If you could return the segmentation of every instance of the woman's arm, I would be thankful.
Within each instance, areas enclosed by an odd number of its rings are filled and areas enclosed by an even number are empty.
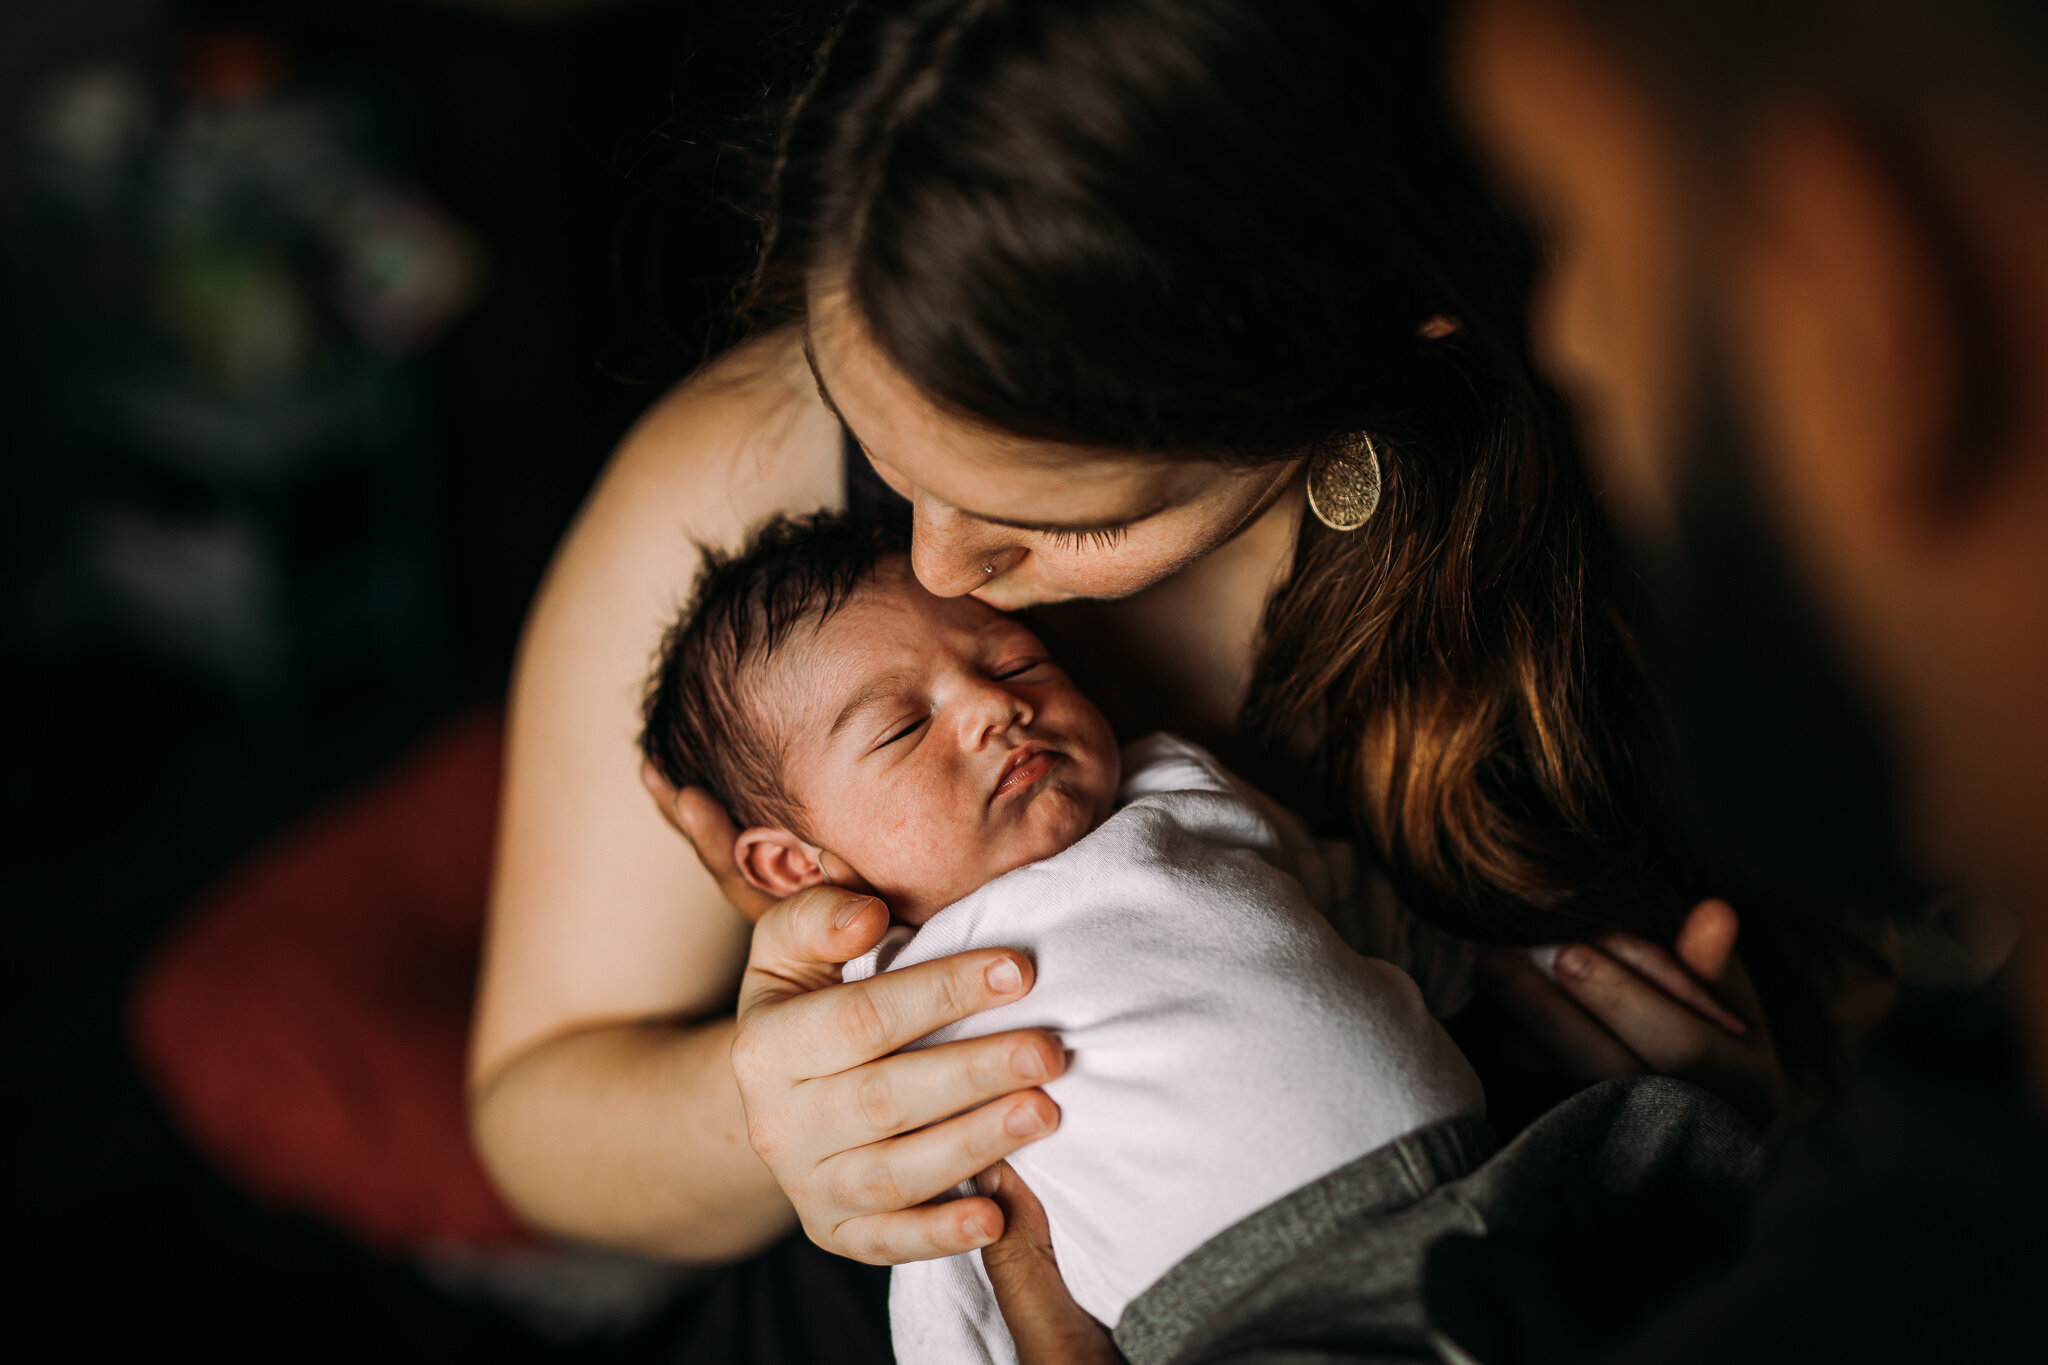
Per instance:
[[[472,1053],[473,1123],[481,1153],[505,1193],[526,1216],[551,1231],[688,1259],[727,1260],[764,1244],[794,1223],[790,1208],[751,1149],[730,1067],[731,1007],[751,929],[656,811],[640,784],[637,739],[640,689],[661,632],[685,599],[699,561],[694,541],[731,544],[770,512],[833,505],[840,495],[839,427],[820,404],[795,346],[773,338],[729,355],[662,401],[623,443],[565,540],[530,615],[514,679],[492,911]]]
[[[642,685],[661,633],[685,599],[699,560],[693,541],[732,545],[768,514],[836,505],[841,495],[841,438],[792,339],[771,340],[726,358],[662,402],[623,445],[565,541],[529,620],[513,692],[498,863],[472,1058],[472,1118],[479,1149],[507,1196],[535,1223],[558,1233],[690,1260],[730,1260],[767,1243],[797,1219],[826,1247],[876,1262],[950,1253],[989,1241],[1002,1226],[994,1205],[969,1199],[939,1213],[913,1207],[1056,1124],[1056,1108],[1032,1086],[1058,1072],[1064,1055],[1044,1033],[994,1035],[898,1058],[885,1055],[909,1040],[1029,989],[1028,965],[1009,983],[987,977],[997,951],[962,955],[877,981],[838,986],[838,964],[871,947],[887,923],[879,909],[853,933],[829,929],[838,902],[858,899],[822,888],[767,911],[754,931],[674,829],[674,796],[649,800],[636,742]],[[723,834],[708,841],[728,859],[733,831],[708,802]],[[729,1013],[744,965],[749,986],[737,1024]],[[733,1072],[737,1054],[749,1081],[745,1108]]]

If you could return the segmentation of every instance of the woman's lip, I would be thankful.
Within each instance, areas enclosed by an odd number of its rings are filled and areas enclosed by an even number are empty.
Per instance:
[[[996,800],[1032,785],[1050,772],[1058,758],[1057,753],[1049,750],[1038,750],[1011,766],[998,782],[991,799]]]

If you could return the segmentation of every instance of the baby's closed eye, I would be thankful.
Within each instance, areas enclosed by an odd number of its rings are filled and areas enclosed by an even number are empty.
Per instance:
[[[904,722],[885,737],[877,747],[877,749],[885,748],[912,735],[929,721],[930,717],[928,713]]]

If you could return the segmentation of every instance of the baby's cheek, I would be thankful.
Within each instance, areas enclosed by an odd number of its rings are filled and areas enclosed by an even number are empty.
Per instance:
[[[958,828],[947,817],[955,813],[907,806],[899,802],[878,801],[864,840],[873,870],[860,868],[875,885],[900,887],[921,894],[956,883],[983,851],[974,830]]]

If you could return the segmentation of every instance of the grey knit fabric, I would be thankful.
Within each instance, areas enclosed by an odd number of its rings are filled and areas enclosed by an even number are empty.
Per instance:
[[[1422,1272],[1429,1247],[1445,1234],[1541,1233],[1582,1215],[1588,1207],[1621,1205],[1651,1190],[1683,1186],[1692,1198],[1739,1198],[1756,1176],[1762,1148],[1756,1131],[1728,1105],[1680,1081],[1644,1076],[1592,1087],[1552,1110],[1502,1149],[1483,1120],[1457,1120],[1418,1131],[1356,1160],[1252,1215],[1200,1247],[1132,1302],[1115,1329],[1115,1344],[1134,1365],[1311,1365],[1316,1362],[1458,1361],[1456,1350],[1431,1329],[1422,1305]]]

